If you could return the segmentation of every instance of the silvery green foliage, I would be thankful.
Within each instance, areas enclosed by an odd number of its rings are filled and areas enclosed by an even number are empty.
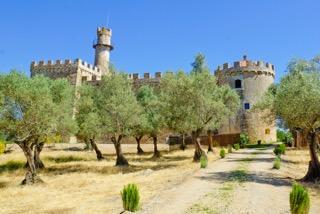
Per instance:
[[[126,75],[116,72],[112,75],[108,76],[104,76],[99,85],[96,92],[97,100],[97,105],[99,116],[101,119],[103,130],[103,132],[117,138],[120,136],[129,136],[133,133],[133,129],[139,122],[139,116],[141,112],[141,107],[139,106],[135,96],[132,90],[132,86]]]

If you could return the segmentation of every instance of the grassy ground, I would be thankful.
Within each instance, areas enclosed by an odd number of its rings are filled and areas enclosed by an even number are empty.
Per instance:
[[[32,213],[82,213],[89,210],[92,213],[116,213],[120,211],[122,206],[120,196],[120,191],[125,184],[130,183],[136,183],[140,188],[143,203],[163,190],[170,188],[176,184],[182,182],[184,178],[191,174],[196,170],[200,168],[199,163],[192,163],[193,149],[189,149],[185,151],[163,152],[163,156],[157,160],[151,158],[152,153],[140,156],[133,153],[125,154],[131,164],[128,168],[114,167],[115,159],[114,155],[106,155],[107,160],[101,161],[96,161],[94,152],[78,151],[48,150],[43,152],[42,157],[46,168],[38,173],[45,182],[45,184],[30,187],[30,186],[23,187],[19,185],[24,176],[25,170],[24,171],[25,158],[21,152],[15,152],[0,156],[0,201],[2,213],[25,213],[26,210]],[[209,157],[209,161],[215,160],[218,155],[212,153]]]

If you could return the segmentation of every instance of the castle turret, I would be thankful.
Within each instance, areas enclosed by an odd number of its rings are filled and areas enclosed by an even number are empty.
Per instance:
[[[275,70],[274,65],[267,62],[259,61],[254,61],[248,60],[247,56],[245,55],[242,60],[234,62],[232,66],[224,62],[223,66],[219,66],[215,73],[220,84],[229,84],[239,94],[241,101],[241,107],[236,117],[229,119],[219,131],[220,134],[239,133],[244,132],[248,133],[250,140],[253,142],[261,141],[270,142],[276,141],[276,129],[275,122],[266,122],[262,115],[258,112],[250,111],[253,106],[259,101],[270,85],[274,83]]]
[[[95,43],[94,41],[93,47],[95,50],[95,61],[94,65],[98,67],[101,71],[103,76],[104,75],[108,74],[110,51],[114,48],[111,44],[111,36],[112,34],[111,29],[103,27],[99,27],[98,29],[97,27],[97,39]]]

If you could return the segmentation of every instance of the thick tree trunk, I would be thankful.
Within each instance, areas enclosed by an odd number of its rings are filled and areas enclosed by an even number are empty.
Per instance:
[[[213,152],[213,147],[212,142],[213,144],[212,135],[212,131],[210,130],[207,131],[207,136],[208,150],[207,152],[210,153],[208,152]]]
[[[201,130],[196,130],[198,131],[193,131],[192,134],[192,140],[195,146],[194,158],[192,159],[196,162],[199,162],[201,157],[202,156],[203,156],[207,157],[205,152],[204,151],[201,147],[199,136],[201,132]]]
[[[101,152],[97,146],[97,144],[96,144],[94,139],[90,139],[90,144],[91,146],[94,150],[96,154],[97,160],[99,161],[104,159],[104,157],[103,157]]]
[[[116,162],[116,166],[128,166],[129,164],[127,160],[124,156],[122,152],[121,143],[122,136],[120,135],[117,140],[116,137],[113,137],[112,140],[114,144],[116,152],[116,157],[117,155]]]
[[[89,141],[87,140],[89,139],[84,139],[84,141],[85,145],[84,150],[89,151],[89,150],[93,150],[93,149]]]
[[[23,151],[25,156],[27,160],[28,165],[26,174],[24,179],[21,184],[24,185],[31,185],[37,183],[42,183],[43,181],[37,176],[35,163],[34,161],[34,157],[32,152],[31,145],[26,142],[20,142],[22,143],[18,143],[18,144]]]
[[[40,158],[40,154],[43,148],[44,144],[44,142],[42,142],[40,143],[35,145],[34,150],[34,161],[36,169],[41,169],[45,167],[41,159]]]
[[[320,164],[317,152],[316,141],[315,137],[316,137],[315,133],[311,132],[313,133],[308,133],[308,135],[309,151],[311,160],[309,162],[309,167],[307,173],[303,179],[301,180],[306,181],[315,181],[320,179]]]
[[[181,150],[185,150],[186,149],[185,138],[185,134],[182,134],[181,138],[182,136],[182,141],[180,147]]]
[[[141,147],[140,143],[143,136],[138,136],[136,137],[135,137],[137,144],[137,154],[139,154],[139,155],[144,153],[143,149]]]
[[[158,152],[157,143],[157,135],[152,135],[153,142],[154,146],[154,151],[153,158],[159,158],[161,155],[159,151]]]

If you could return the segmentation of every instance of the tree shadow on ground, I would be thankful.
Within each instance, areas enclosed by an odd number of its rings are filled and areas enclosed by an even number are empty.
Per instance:
[[[231,158],[226,161],[231,162],[245,162],[249,161],[260,162],[270,162],[274,161],[275,158],[243,158],[239,159],[233,158],[231,160]]]
[[[280,178],[276,177],[271,173],[257,173],[259,174],[252,173],[248,173],[244,171],[240,170],[232,170],[234,171],[222,172],[216,172],[208,173],[204,176],[199,176],[198,178],[202,180],[211,181],[217,181],[221,183],[223,183],[229,181],[238,180],[238,178],[234,175],[241,175],[241,182],[253,182],[263,184],[267,184],[275,186],[291,186],[291,180],[286,178]]]
[[[236,151],[235,154],[257,154],[255,155],[263,154],[261,155],[266,154],[270,154],[270,152],[266,151],[265,152],[261,151],[254,151],[256,152],[248,151]]]
[[[25,167],[26,162],[22,161],[19,161],[11,160],[5,163],[0,165],[0,173],[7,172],[5,171],[9,172],[14,171],[21,169],[24,169]]]
[[[178,166],[174,164],[160,164],[152,166],[148,165],[131,165],[122,167],[112,166],[88,166],[80,164],[76,164],[72,165],[61,165],[57,166],[57,165],[46,167],[47,168],[41,170],[40,172],[45,174],[52,175],[59,175],[73,173],[88,173],[107,174],[109,175],[121,173],[124,174],[136,172],[150,169],[150,170],[154,171],[171,168]]]

